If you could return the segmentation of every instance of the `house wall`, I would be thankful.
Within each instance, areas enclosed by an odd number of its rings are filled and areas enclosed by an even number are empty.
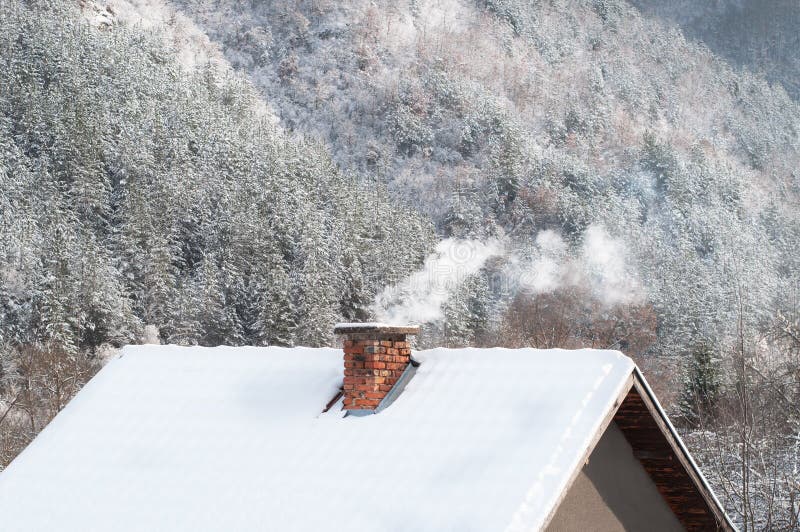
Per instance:
[[[650,532],[668,532],[684,530],[648,475],[634,455],[632,449],[616,424],[612,422],[598,443],[590,457],[559,507],[546,531],[553,532],[585,531],[604,532],[633,531],[646,530]]]

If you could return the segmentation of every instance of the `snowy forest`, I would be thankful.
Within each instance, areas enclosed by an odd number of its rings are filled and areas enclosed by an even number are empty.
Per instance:
[[[310,0],[241,2],[233,0],[0,0],[0,470],[10,462],[120,346],[133,343],[200,345],[332,345],[334,322],[374,320],[422,322],[417,346],[591,347],[620,349],[639,364],[740,530],[800,530],[800,42],[800,6],[791,1],[729,0],[710,2],[630,0]]]

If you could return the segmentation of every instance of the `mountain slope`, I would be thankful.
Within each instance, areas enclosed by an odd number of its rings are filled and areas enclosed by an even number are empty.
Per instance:
[[[661,318],[662,346],[669,350],[699,336],[719,337],[728,334],[736,298],[727,282],[734,269],[756,308],[769,313],[790,277],[780,273],[796,269],[798,178],[800,109],[784,92],[753,76],[735,72],[706,49],[686,41],[678,33],[646,19],[624,1],[564,1],[533,4],[513,1],[309,2],[265,2],[245,7],[235,2],[207,3],[177,0],[173,4],[207,31],[236,69],[247,73],[274,108],[284,128],[314,137],[327,145],[339,166],[361,173],[374,173],[433,218],[441,236],[509,237],[526,257],[543,251],[531,245],[541,230],[557,230],[575,249],[584,241],[586,228],[598,223],[623,240]]]
[[[133,27],[94,27],[71,2],[36,1],[23,3],[0,3],[0,368],[0,463],[6,463],[49,419],[90,375],[107,347],[146,341],[209,345],[280,344],[328,345],[334,322],[366,318],[369,302],[384,285],[413,271],[434,243],[430,224],[378,186],[368,189],[336,168],[326,153],[312,142],[290,138],[274,126],[247,82],[218,68],[187,68],[162,34]],[[406,251],[406,261],[391,260],[398,248]]]
[[[717,54],[734,64],[764,75],[772,82],[780,83],[796,101],[800,97],[800,35],[797,30],[800,25],[800,4],[792,0],[732,0],[713,2],[698,2],[679,0],[666,1],[660,0],[632,0],[634,4],[647,16],[653,16],[677,24],[690,39],[701,41]]]

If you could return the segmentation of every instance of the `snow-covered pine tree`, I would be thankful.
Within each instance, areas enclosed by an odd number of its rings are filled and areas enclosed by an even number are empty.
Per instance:
[[[262,257],[268,267],[265,276],[259,285],[259,301],[260,311],[254,327],[256,342],[260,345],[267,345],[290,346],[295,344],[295,332],[297,328],[296,313],[292,296],[292,285],[287,266],[280,255],[273,253]]]
[[[302,264],[298,273],[296,293],[297,329],[296,333],[297,343],[301,345],[316,346],[328,345],[332,340],[333,324],[340,319],[337,306],[340,281],[337,277],[341,275],[341,271],[333,269],[331,243],[320,220],[309,213],[307,221],[307,228],[302,240],[305,254],[302,258]]]
[[[713,419],[722,387],[722,371],[720,359],[708,341],[700,341],[692,350],[682,392],[680,396],[678,406],[681,419],[690,426],[696,427]]]

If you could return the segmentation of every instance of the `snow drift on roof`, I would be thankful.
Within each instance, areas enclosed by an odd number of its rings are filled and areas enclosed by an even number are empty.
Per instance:
[[[414,353],[421,364],[414,378],[393,405],[376,416],[344,418],[339,408],[320,414],[341,383],[342,352],[336,349],[284,348],[187,348],[167,346],[126,347],[121,357],[108,364],[0,476],[0,513],[5,531],[127,531],[280,530],[461,531],[534,530],[544,521],[634,366],[619,352],[590,350],[438,349]]]

